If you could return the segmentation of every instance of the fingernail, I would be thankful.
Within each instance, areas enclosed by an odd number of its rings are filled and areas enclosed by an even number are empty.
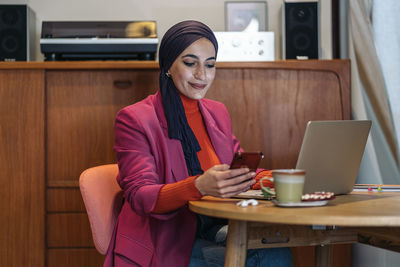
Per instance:
[[[257,174],[255,172],[251,172],[251,176],[255,176]]]

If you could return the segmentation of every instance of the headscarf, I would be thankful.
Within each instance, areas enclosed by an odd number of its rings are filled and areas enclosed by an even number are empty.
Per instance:
[[[182,147],[189,175],[191,176],[203,173],[196,153],[201,150],[200,146],[195,136],[188,123],[182,102],[177,89],[171,78],[166,74],[178,56],[189,46],[197,40],[204,37],[208,39],[214,46],[216,54],[218,49],[217,41],[211,29],[203,23],[197,21],[187,20],[176,24],[169,29],[163,37],[159,49],[159,57],[160,73],[159,82],[162,98],[165,116],[167,121],[169,138],[180,140]]]

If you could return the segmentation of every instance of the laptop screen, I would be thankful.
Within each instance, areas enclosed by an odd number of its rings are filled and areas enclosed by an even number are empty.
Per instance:
[[[335,121],[312,121],[308,122],[299,155],[296,168],[306,170],[306,178],[303,193],[311,193],[320,191],[333,192],[337,195],[340,194],[346,194],[352,191],[356,180],[367,140],[371,126],[371,121],[367,120],[339,120]]]

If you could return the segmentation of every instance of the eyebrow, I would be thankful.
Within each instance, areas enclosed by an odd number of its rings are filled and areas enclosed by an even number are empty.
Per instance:
[[[181,57],[183,58],[188,57],[193,58],[198,60],[199,58],[199,57],[193,54],[188,54]],[[206,59],[206,61],[209,60],[214,60],[217,58],[213,57],[210,57]]]

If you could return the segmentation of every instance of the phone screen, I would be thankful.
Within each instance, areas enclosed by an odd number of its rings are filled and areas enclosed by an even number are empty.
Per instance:
[[[261,160],[264,156],[262,152],[237,152],[234,156],[233,160],[232,160],[230,168],[233,169],[237,168],[246,167],[250,169],[250,171],[255,171],[258,167],[259,164]]]

